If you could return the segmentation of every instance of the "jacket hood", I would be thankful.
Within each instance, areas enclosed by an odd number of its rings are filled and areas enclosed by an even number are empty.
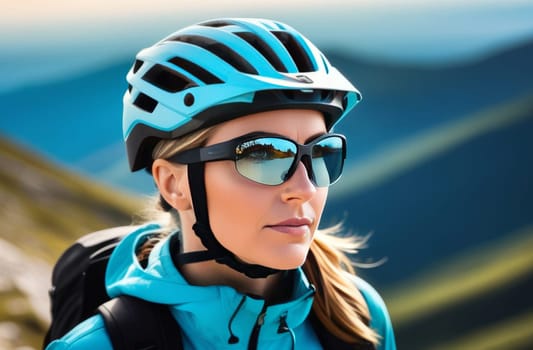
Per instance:
[[[161,228],[158,224],[148,224],[137,229],[123,239],[115,249],[110,259],[106,273],[106,286],[109,296],[113,297],[124,294],[135,296],[142,299],[161,304],[175,304],[205,300],[215,296],[213,289],[190,285],[173,265],[166,239],[155,247],[150,255],[149,262],[146,268],[142,267],[136,256],[137,249],[150,237],[160,232]],[[178,288],[180,293],[175,293]]]

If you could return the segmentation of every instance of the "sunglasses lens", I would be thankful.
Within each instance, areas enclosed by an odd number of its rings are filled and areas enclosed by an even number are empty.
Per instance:
[[[312,153],[312,167],[314,175],[314,181],[318,187],[326,187],[338,180],[343,170],[344,156],[344,144],[342,138],[335,136],[331,136],[322,140],[313,146]]]
[[[236,168],[239,173],[250,180],[263,184],[270,185],[279,185],[288,179],[291,174],[289,174],[297,156],[297,146],[291,141],[279,138],[270,137],[256,139],[242,143],[236,148]],[[335,182],[340,176],[343,170],[344,156],[344,143],[342,138],[337,136],[331,136],[323,139],[312,146],[311,157],[312,174],[310,175],[317,187],[326,187]]]
[[[287,140],[276,138],[259,138],[240,144],[236,149],[236,160],[235,162],[237,171],[242,175],[251,180],[262,184],[271,185],[279,185],[285,181],[288,172],[295,159],[297,151],[296,145]]]

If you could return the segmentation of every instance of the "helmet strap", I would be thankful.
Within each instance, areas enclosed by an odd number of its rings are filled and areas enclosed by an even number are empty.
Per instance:
[[[194,163],[188,165],[188,177],[196,220],[193,229],[196,235],[200,238],[202,243],[208,250],[184,253],[177,253],[174,260],[180,265],[210,260],[214,260],[218,263],[224,264],[237,271],[242,273],[251,278],[264,278],[270,275],[280,272],[281,270],[275,269],[260,265],[246,263],[237,258],[234,254],[223,246],[216,238],[210,226],[208,213],[207,198],[205,183],[205,163]]]

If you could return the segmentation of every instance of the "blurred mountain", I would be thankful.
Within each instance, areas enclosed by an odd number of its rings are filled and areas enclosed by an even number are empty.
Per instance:
[[[65,248],[82,235],[106,227],[128,224],[132,221],[132,215],[140,208],[138,199],[89,181],[73,173],[66,171],[56,164],[44,160],[38,155],[1,136],[0,141],[0,220],[2,227],[0,234],[0,263],[2,267],[0,274],[0,349],[20,349],[24,346],[31,345],[36,349],[40,346],[49,315],[48,290],[50,286],[51,266]]]

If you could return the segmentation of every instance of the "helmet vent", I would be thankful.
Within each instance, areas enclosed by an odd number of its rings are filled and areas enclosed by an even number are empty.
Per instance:
[[[278,71],[287,73],[288,71],[285,66],[279,58],[270,47],[267,43],[258,36],[250,32],[237,32],[235,34],[252,46],[264,56],[273,67]]]
[[[184,70],[197,78],[206,84],[218,84],[223,83],[223,81],[198,65],[188,60],[179,57],[175,57],[168,60],[171,63]]]
[[[133,103],[134,105],[143,110],[147,112],[152,113],[155,109],[157,106],[158,102],[154,99],[143,93],[140,93],[137,97]]]
[[[135,60],[133,67],[133,73],[138,73],[136,72],[140,69],[144,62],[140,60],[136,59],[138,60]]]
[[[169,39],[169,41],[176,41],[183,42],[198,46],[208,51],[217,56],[229,64],[242,73],[253,74],[258,74],[254,67],[241,56],[229,47],[221,43],[209,38],[197,35],[179,35]]]
[[[316,70],[316,68],[303,48],[299,43],[293,36],[286,32],[280,31],[271,31],[285,47],[294,61],[297,67],[299,72],[311,72]]]
[[[321,100],[324,101],[328,101],[328,102],[333,100],[335,92],[331,90],[321,90]]]
[[[180,91],[184,90],[190,87],[197,86],[194,82],[181,74],[162,65],[156,64],[146,72],[142,79],[154,85],[163,90],[174,93]]]

